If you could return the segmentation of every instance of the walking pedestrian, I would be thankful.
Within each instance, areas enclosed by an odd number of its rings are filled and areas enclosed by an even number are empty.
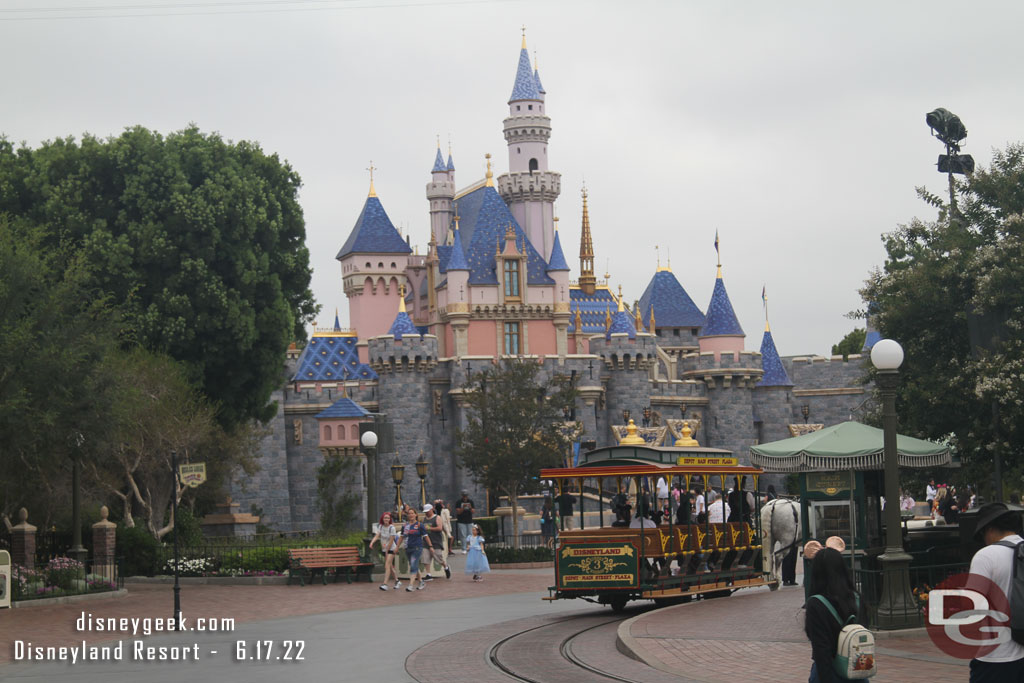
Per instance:
[[[434,503],[435,512],[439,515],[441,519],[443,538],[443,550],[445,562],[447,558],[451,551],[452,529],[450,512],[444,500],[438,498]]]
[[[468,490],[462,490],[460,499],[456,504],[456,517],[458,536],[458,541],[463,547],[463,552],[465,552],[473,523],[473,515],[475,510],[475,506],[473,500],[469,498]]]
[[[400,537],[392,523],[391,513],[385,511],[380,518],[377,532],[368,544],[371,549],[375,542],[379,542],[381,550],[385,558],[385,574],[384,581],[379,588],[384,591],[389,590],[389,577],[394,575],[394,589],[398,589],[401,585],[395,565],[396,554]]]
[[[860,623],[860,600],[841,553],[833,548],[825,546],[815,554],[811,567],[810,590],[811,598],[806,601],[805,632],[811,643],[812,664],[808,683],[829,683],[839,680],[832,663],[837,654],[839,633],[846,623]],[[846,622],[842,625],[829,609],[829,605]]]
[[[425,573],[424,580],[429,581],[433,579],[431,572],[434,563],[442,565],[446,578],[450,579],[451,575],[450,569],[445,559],[443,551],[443,529],[440,517],[435,513],[433,504],[428,503],[423,507],[424,519],[423,525],[427,531],[429,544],[423,549],[421,559]]]
[[[426,587],[420,571],[420,558],[425,544],[429,544],[430,540],[423,524],[418,521],[415,510],[408,510],[407,515],[407,520],[402,530],[402,534],[405,541],[406,555],[409,563],[410,579],[410,584],[405,591],[422,590]],[[415,585],[418,580],[420,585]]]
[[[472,574],[474,581],[479,582],[483,580],[481,575],[490,571],[489,565],[484,548],[484,540],[478,525],[473,524],[471,528],[471,534],[468,539],[467,546],[467,556],[465,568],[465,573],[468,575]]]
[[[975,553],[970,566],[970,576],[983,577],[989,581],[980,583],[994,583],[1008,599],[1013,595],[1016,546],[1024,541],[1021,535],[1021,516],[1019,511],[1011,510],[1005,503],[993,502],[982,506],[978,511],[974,539],[986,545]],[[1024,680],[1024,646],[1012,639],[1007,639],[989,652],[970,661],[970,683],[981,683]],[[973,588],[969,578],[967,586],[986,596],[988,592],[982,584]]]

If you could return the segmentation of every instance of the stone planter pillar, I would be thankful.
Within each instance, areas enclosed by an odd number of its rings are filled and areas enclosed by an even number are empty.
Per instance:
[[[116,525],[108,520],[109,512],[107,506],[102,506],[100,510],[101,520],[92,526],[93,540],[93,558],[92,573],[100,575],[112,582],[116,580]]]
[[[36,534],[37,528],[27,522],[28,510],[23,507],[18,512],[19,524],[11,528],[11,552],[13,564],[22,566],[30,569],[34,569],[34,559],[36,548]]]

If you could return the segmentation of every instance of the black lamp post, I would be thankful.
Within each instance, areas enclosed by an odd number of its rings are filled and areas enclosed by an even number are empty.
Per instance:
[[[622,410],[622,415],[624,423],[628,424],[630,418],[631,412],[627,409]]]
[[[402,509],[401,490],[401,486],[404,476],[404,465],[400,465],[396,458],[395,463],[390,466],[393,481],[396,487],[395,508],[400,516],[399,519],[400,521],[404,520],[404,515]]]
[[[87,552],[82,543],[80,508],[81,453],[85,440],[84,436],[76,431],[73,435],[74,444],[72,448],[73,477],[72,520],[73,542],[69,553],[71,557],[80,562],[85,563]]]
[[[376,459],[375,454],[378,438],[377,433],[369,429],[361,435],[360,441],[367,458],[368,483],[367,490],[367,534],[373,535],[373,518],[376,505]]]
[[[809,416],[810,410],[808,403],[801,406],[801,413],[803,417],[805,425],[806,423],[807,425]]]
[[[643,419],[642,421],[644,427],[648,427],[650,423],[651,413],[651,409],[649,405],[642,410]]]
[[[178,475],[178,467],[176,450],[171,450],[171,462],[174,487],[172,493],[173,540],[174,544],[174,585],[173,589],[174,599],[174,610],[175,630],[180,631],[180,618],[181,610],[180,606],[179,559],[178,529],[177,510],[177,498],[179,482]]]
[[[884,465],[884,490],[886,502],[884,513],[885,529],[885,551],[879,558],[883,571],[882,593],[878,609],[879,627],[889,629],[904,628],[919,625],[920,613],[910,588],[908,570],[911,556],[905,552],[903,545],[899,500],[897,436],[895,398],[899,383],[898,369],[903,360],[904,354],[900,345],[893,340],[883,339],[876,343],[871,349],[871,360],[877,371],[875,380],[882,398]]]
[[[421,505],[426,506],[425,483],[425,479],[428,473],[428,469],[430,462],[426,460],[422,451],[421,450],[420,456],[415,465],[417,473],[420,479],[421,489]]]

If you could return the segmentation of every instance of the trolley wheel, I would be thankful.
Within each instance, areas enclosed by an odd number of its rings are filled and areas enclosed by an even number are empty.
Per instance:
[[[691,602],[693,596],[687,595],[680,595],[680,596],[656,598],[653,600],[655,605],[660,608]]]
[[[613,611],[613,612],[618,613],[622,612],[624,610],[629,598],[625,596],[615,596],[609,599],[608,603]]]
[[[719,591],[715,591],[704,593],[703,596],[706,599],[722,598],[730,596],[732,591],[728,590],[721,590]]]

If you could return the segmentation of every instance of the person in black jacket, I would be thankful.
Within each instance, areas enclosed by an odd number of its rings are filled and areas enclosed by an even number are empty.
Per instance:
[[[825,547],[815,555],[811,566],[810,595],[822,595],[828,600],[839,615],[844,618],[855,614],[855,619],[849,623],[860,623],[859,599],[848,569],[841,553],[831,547]],[[832,667],[832,663],[837,653],[838,638],[842,627],[821,601],[812,597],[806,602],[805,632],[811,642],[812,666],[810,672],[809,683],[829,683],[840,680]]]

